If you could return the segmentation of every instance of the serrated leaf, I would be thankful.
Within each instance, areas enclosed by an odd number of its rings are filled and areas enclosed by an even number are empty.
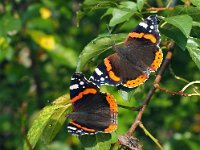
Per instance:
[[[82,144],[86,150],[106,150],[110,149],[111,145],[111,134],[105,133],[107,134],[103,133],[98,133],[98,134],[90,136],[86,135],[79,137],[80,140]]]
[[[189,38],[187,42],[187,46],[186,46],[189,52],[189,53],[192,58],[192,59],[196,64],[199,69],[200,69],[200,39],[193,38]]]
[[[27,139],[33,149],[40,138],[40,137],[47,134],[46,132],[50,132],[49,137],[45,137],[47,138],[46,141],[48,141],[52,140],[55,135],[57,134],[58,130],[62,125],[64,119],[62,115],[64,114],[64,111],[70,111],[71,107],[70,109],[71,104],[70,104],[69,100],[64,100],[68,102],[68,105],[53,105],[44,107],[37,117],[34,121],[31,127],[28,132],[27,137]],[[24,150],[29,150],[30,147],[29,146],[27,142],[25,140],[24,146]],[[56,120],[55,118],[55,114],[56,114],[61,117],[58,117]],[[53,131],[48,130],[50,129],[53,130]],[[52,127],[50,128],[47,127]],[[55,120],[52,120],[53,119]]]
[[[83,50],[79,57],[77,65],[77,67],[76,71],[79,72],[80,72],[87,63],[94,57],[104,52],[104,51],[110,49],[113,44],[117,44],[121,42],[125,39],[127,35],[125,34],[115,34],[108,36],[109,35],[105,36],[99,37],[90,42]]]
[[[188,38],[190,34],[190,32],[192,28],[192,18],[190,16],[186,15],[178,15],[180,16],[176,16],[165,18],[164,20],[170,24],[171,24],[176,27]]]

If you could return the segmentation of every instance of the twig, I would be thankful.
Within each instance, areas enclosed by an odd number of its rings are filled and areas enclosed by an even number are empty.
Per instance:
[[[135,120],[130,128],[127,133],[128,136],[132,136],[132,135],[136,128],[139,124],[141,120],[145,109],[149,103],[151,99],[151,98],[154,93],[156,89],[156,86],[152,86],[147,95],[142,106],[141,107],[140,111],[139,111],[137,116]],[[172,41],[168,47],[168,51],[163,63],[159,71],[158,72],[158,73],[155,80],[154,81],[154,85],[159,84],[160,81],[162,77],[162,75],[166,69],[170,62],[172,57],[172,53],[174,49],[175,45],[174,41],[173,43]]]
[[[161,88],[159,84],[154,84],[154,86],[158,89],[163,91],[172,95],[179,95],[184,96],[188,96],[188,94],[184,93],[181,91],[176,92],[166,89],[162,87]]]
[[[164,150],[164,149],[155,137],[153,137],[153,136],[144,126],[140,121],[140,125],[139,123],[140,128],[142,128],[146,135],[149,136],[160,149],[160,150]]]
[[[141,107],[131,107],[118,104],[118,108],[119,107],[133,111],[139,111]]]
[[[200,83],[200,81],[194,81],[189,83],[180,91],[183,92],[190,86],[197,83]]]
[[[170,73],[174,76],[175,79],[188,83],[189,83],[189,81],[175,74],[170,64],[169,69]]]
[[[174,8],[172,7],[167,7],[169,8],[165,7],[155,8],[156,7],[152,7],[147,9],[149,11],[155,11],[159,12],[157,11],[170,10],[174,10]]]

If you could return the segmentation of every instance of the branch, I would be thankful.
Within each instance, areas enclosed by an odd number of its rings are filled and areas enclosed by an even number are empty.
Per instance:
[[[149,91],[146,97],[142,106],[141,107],[140,111],[139,111],[137,116],[135,120],[127,133],[127,134],[129,137],[132,136],[133,133],[138,125],[140,124],[144,111],[149,103],[151,99],[151,98],[160,82],[161,79],[164,72],[168,66],[171,60],[173,51],[175,46],[175,43],[173,42],[171,42],[168,47],[168,51],[163,63],[158,72],[155,81],[154,79],[154,84]]]
[[[147,9],[149,11],[155,11],[159,12],[157,11],[170,10],[174,10],[174,8],[172,7],[167,7],[169,8],[165,7],[155,8],[156,7],[152,7]]]

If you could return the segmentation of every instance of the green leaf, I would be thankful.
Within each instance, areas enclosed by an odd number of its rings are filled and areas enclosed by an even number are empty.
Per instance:
[[[184,14],[188,15],[193,18],[194,21],[200,21],[200,16],[199,18],[200,14],[200,9],[196,7],[191,6],[187,6],[183,5],[185,6],[179,5],[181,6],[176,6],[174,10],[170,12],[172,12],[172,15],[176,16],[177,15],[184,15]]]
[[[114,26],[127,20],[130,19],[130,18],[133,14],[137,12],[137,7],[136,3],[129,1],[124,1],[126,2],[121,2],[119,6],[117,7],[119,8],[113,8],[112,13],[112,17],[109,23],[109,26]],[[108,12],[107,13],[107,14],[111,12],[110,11]]]
[[[86,150],[106,150],[110,149],[111,145],[111,134],[99,133],[95,135],[90,136],[92,135],[86,135],[79,137],[80,140],[82,144]]]
[[[200,39],[193,38],[189,38],[187,42],[187,46],[186,46],[189,52],[189,53],[192,58],[192,59],[196,64],[199,69],[200,69]]]
[[[10,40],[11,42],[10,38],[6,37],[7,36],[3,37],[5,36],[0,36],[0,62],[2,62],[4,60],[11,60],[13,58],[14,54],[14,50],[10,45]]]
[[[49,144],[53,139],[61,128],[63,124],[66,119],[66,113],[67,115],[70,111],[71,113],[71,109],[66,109],[66,107],[62,107],[58,109],[54,111],[54,112],[51,117],[47,122],[47,126],[44,128],[43,133],[41,137],[42,141],[46,144]]]
[[[29,19],[28,23],[27,21],[27,26],[30,30],[34,29],[38,29],[47,31],[51,32],[55,30],[54,29],[55,23],[50,19],[43,19],[39,17],[35,17],[37,18]]]
[[[88,11],[90,10],[94,11],[95,10],[108,8],[113,7],[117,7],[119,5],[119,1],[121,0],[112,1],[114,0],[100,0],[102,1],[96,0],[85,0],[82,7],[83,7],[84,11]]]
[[[77,65],[77,67],[76,71],[80,72],[87,63],[94,57],[104,52],[104,51],[109,49],[114,44],[118,44],[123,41],[126,37],[128,35],[124,34],[112,34],[114,35],[110,35],[99,37],[90,42],[83,50],[79,57]]]
[[[127,9],[133,11],[137,11],[137,4],[135,2],[129,1],[123,1],[125,2],[121,2],[119,6],[120,9],[125,9],[123,10]]]
[[[47,143],[51,141],[55,136],[61,127],[65,119],[65,114],[67,114],[67,112],[71,111],[71,107],[70,101],[65,99],[66,103],[65,104],[67,105],[56,105],[56,104],[49,106],[44,107],[42,111],[40,112],[38,116],[34,121],[31,127],[28,132],[27,137],[27,139],[30,144],[32,148],[34,148],[36,144],[41,137],[43,137],[43,141],[45,137],[46,138],[45,141]],[[24,149],[25,150],[29,150],[30,148],[26,141],[25,140]],[[56,117],[57,115],[57,119]]]
[[[198,7],[199,9],[200,7],[200,0],[191,0],[192,4]]]
[[[113,10],[114,8],[111,8],[107,9],[107,10],[101,17],[102,20],[105,16],[111,15],[113,12]]]
[[[160,28],[160,32],[171,39],[173,39],[179,47],[183,50],[185,50],[186,45],[187,43],[187,39],[183,33],[178,29],[175,27],[171,25],[166,25],[162,28]]]
[[[140,12],[141,12],[141,11],[143,8],[144,4],[146,0],[137,0],[137,7]]]
[[[114,26],[127,20],[134,14],[134,11],[129,11],[125,10],[127,11],[123,10],[114,8],[113,11],[112,16],[113,14],[113,16],[110,21],[109,24],[109,26]]]
[[[59,44],[56,44],[55,47],[55,49],[51,51],[48,51],[48,52],[55,62],[56,63],[60,65],[64,65],[69,67],[74,68],[76,67],[76,63],[78,58],[77,54],[74,49],[69,48]]]
[[[163,19],[168,23],[171,24],[179,29],[187,38],[189,37],[192,26],[192,18],[190,16],[186,15],[178,15],[180,16],[175,16]]]
[[[21,28],[21,20],[17,18],[12,17],[14,16],[9,15],[5,15],[1,18],[0,16],[0,35],[4,35],[8,34],[11,35],[15,35]]]

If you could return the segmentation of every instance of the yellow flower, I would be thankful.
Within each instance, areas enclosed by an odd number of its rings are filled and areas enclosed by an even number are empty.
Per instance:
[[[48,35],[40,37],[38,42],[41,47],[46,49],[49,50],[53,50],[55,47],[55,40],[53,36],[46,36]]]
[[[52,15],[51,11],[47,8],[46,7],[42,7],[41,9],[40,7],[40,11],[39,9],[40,14],[43,19],[47,19]]]

